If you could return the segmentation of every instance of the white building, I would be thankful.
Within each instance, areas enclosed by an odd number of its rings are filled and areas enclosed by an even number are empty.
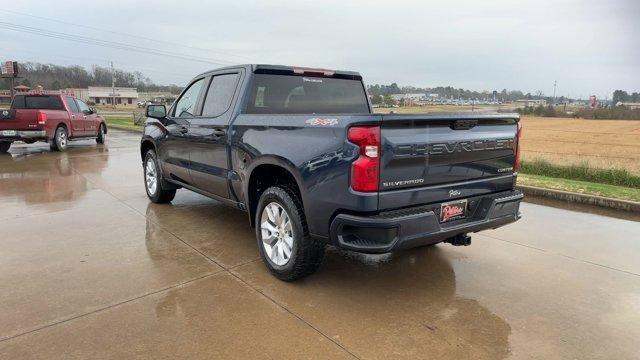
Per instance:
[[[86,102],[87,101],[89,100],[88,95],[88,89],[84,88],[67,88],[63,90],[67,93],[72,94],[76,97]]]
[[[624,102],[619,102],[615,105],[618,106],[624,106],[629,108],[630,109],[640,109],[640,103]]]
[[[112,89],[111,87],[93,87],[89,86],[87,94],[87,101],[91,101],[98,105],[112,105],[112,98],[116,105],[127,105],[136,104],[138,97],[138,93],[136,88],[129,88],[117,87]]]
[[[516,99],[515,104],[521,106],[533,106],[533,107],[541,105],[544,106],[547,104],[546,100],[542,99],[537,100],[529,99],[520,99],[522,100],[517,100]]]

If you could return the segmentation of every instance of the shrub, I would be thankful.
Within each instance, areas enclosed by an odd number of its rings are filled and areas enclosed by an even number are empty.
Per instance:
[[[622,106],[618,106],[609,108],[589,109],[581,109],[576,112],[577,116],[586,119],[612,119],[635,120],[640,120],[640,109],[630,109],[626,107]]]

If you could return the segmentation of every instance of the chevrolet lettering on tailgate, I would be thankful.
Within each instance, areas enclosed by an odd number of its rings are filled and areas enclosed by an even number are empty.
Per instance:
[[[395,156],[407,156],[432,155],[449,154],[467,152],[472,152],[492,150],[510,149],[514,148],[514,139],[490,139],[488,140],[465,141],[457,142],[450,142],[426,144],[407,144],[397,145],[395,148]]]

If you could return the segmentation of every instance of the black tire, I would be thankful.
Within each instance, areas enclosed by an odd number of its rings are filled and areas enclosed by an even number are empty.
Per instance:
[[[104,124],[100,124],[98,131],[97,137],[96,138],[96,142],[99,144],[104,144],[106,139],[106,133]]]
[[[7,141],[4,141],[0,142],[0,154],[3,153],[7,153],[12,143],[13,142]]]
[[[52,151],[65,151],[68,145],[68,132],[64,126],[58,126],[56,130],[53,138],[50,143],[50,147]]]
[[[176,189],[166,189],[159,169],[160,169],[156,154],[154,150],[150,150],[146,152],[143,168],[143,177],[145,184],[145,188],[148,198],[155,203],[168,203],[172,201],[176,194]],[[148,169],[149,162],[152,162],[155,173],[156,184],[155,188],[151,187],[147,177],[149,168]]]
[[[256,235],[259,251],[263,261],[271,273],[280,280],[287,281],[293,281],[307,276],[315,272],[321,263],[325,252],[325,244],[309,236],[304,211],[300,200],[293,189],[286,186],[279,185],[270,187],[263,192],[260,198],[257,209],[255,220]],[[293,243],[290,257],[284,265],[278,265],[273,262],[266,253],[262,238],[261,219],[266,206],[274,202],[281,206],[286,212],[291,222]]]

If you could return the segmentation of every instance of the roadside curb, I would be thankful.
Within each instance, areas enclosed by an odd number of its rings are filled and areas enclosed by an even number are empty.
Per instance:
[[[592,195],[589,195],[558,190],[522,185],[517,185],[516,188],[522,191],[526,195],[545,197],[577,203],[586,204],[609,208],[637,213],[640,213],[640,202],[628,201]]]

